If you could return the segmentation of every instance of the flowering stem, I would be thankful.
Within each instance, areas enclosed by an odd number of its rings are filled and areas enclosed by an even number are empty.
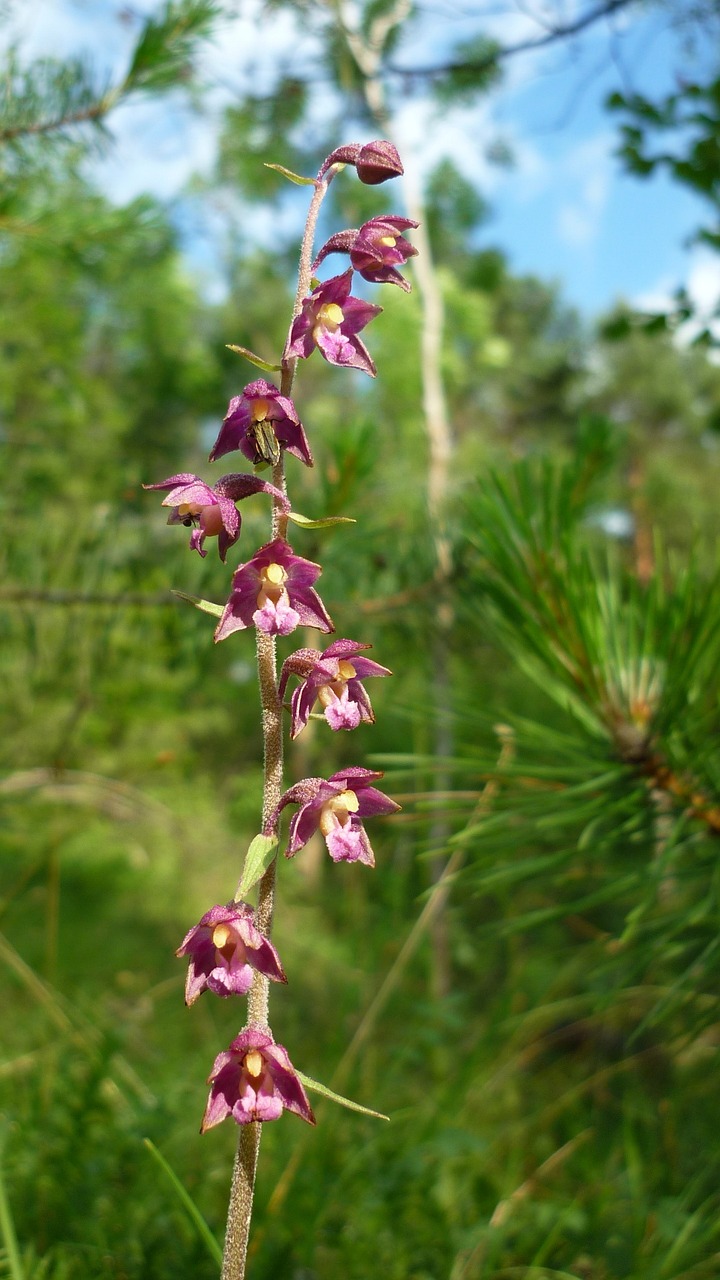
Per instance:
[[[322,178],[316,181],[315,189],[308,212],[301,248],[298,275],[298,282],[292,317],[293,321],[301,312],[303,300],[308,295],[310,288],[314,238],[320,207],[333,177],[345,166],[338,164],[330,166]],[[297,359],[284,356],[282,362],[281,394],[289,396],[292,389]]]
[[[234,1164],[226,1231],[221,1280],[244,1280],[262,1124],[254,1121],[241,1126]],[[258,629],[256,635],[258,673],[261,697],[264,762],[262,830],[279,803],[283,790],[283,756],[282,709],[277,690],[276,638]],[[331,166],[322,179],[317,182],[308,213],[301,249],[296,296],[291,320],[301,313],[303,300],[309,292],[314,237],[320,206],[332,179],[341,166]],[[260,881],[255,921],[259,931],[269,939],[272,933],[277,865],[276,856]],[[269,979],[256,970],[248,1001],[248,1026],[268,1031]],[[286,537],[287,517],[279,502],[274,500],[272,519],[272,538]],[[282,362],[281,395],[290,396],[297,359],[284,357]],[[273,469],[273,485],[285,495],[286,489],[283,455]]]

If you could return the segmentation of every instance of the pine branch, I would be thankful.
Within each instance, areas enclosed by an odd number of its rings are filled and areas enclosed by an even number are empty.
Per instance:
[[[428,67],[399,67],[391,65],[388,69],[398,75],[430,78],[459,72],[474,72],[480,74],[493,69],[499,62],[525,52],[532,52],[576,35],[603,19],[608,18],[637,2],[637,0],[602,0],[604,1],[572,21],[552,28],[539,38],[529,38],[504,46],[498,46],[479,59],[463,59]]]
[[[130,57],[129,68],[124,78],[115,86],[101,87],[88,64],[78,59],[59,62],[53,59],[39,59],[28,67],[20,66],[17,50],[11,50],[5,67],[3,92],[0,96],[0,144],[16,143],[22,139],[57,134],[84,124],[99,126],[120,102],[139,92],[163,92],[189,82],[193,74],[193,57],[198,41],[208,35],[212,24],[220,11],[216,0],[168,0],[160,14],[145,21]]]

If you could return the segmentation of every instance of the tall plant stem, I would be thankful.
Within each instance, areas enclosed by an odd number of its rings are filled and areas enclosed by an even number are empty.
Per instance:
[[[244,1280],[261,1134],[261,1123],[252,1122],[241,1126],[234,1163],[224,1249],[221,1280]],[[256,645],[261,704],[264,765],[262,824],[263,830],[280,800],[283,790],[283,754],[282,707],[278,696],[276,638],[257,629]],[[310,284],[314,237],[320,206],[337,169],[333,166],[316,185],[308,214],[301,248],[297,287],[292,319],[299,315]],[[255,921],[260,932],[270,939],[273,925],[277,864],[276,856],[260,881]],[[248,1025],[269,1032],[269,979],[256,970],[248,1002]],[[297,360],[285,357],[282,362],[281,395],[290,396]],[[272,538],[286,537],[287,519],[277,499],[273,505]],[[285,495],[286,489],[283,455],[273,470],[273,485]]]

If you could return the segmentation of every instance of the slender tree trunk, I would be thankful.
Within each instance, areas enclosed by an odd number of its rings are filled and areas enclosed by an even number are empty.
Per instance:
[[[450,698],[449,645],[454,613],[447,592],[451,569],[451,550],[446,521],[450,469],[453,447],[441,369],[444,311],[442,293],[433,261],[420,189],[411,167],[405,178],[407,215],[420,224],[413,235],[419,254],[413,261],[415,279],[422,299],[420,359],[424,421],[428,445],[428,476],[427,503],[435,550],[435,576],[438,588],[430,648],[433,677],[431,683],[435,726],[433,748],[438,763],[432,784],[438,792],[448,790],[450,779],[443,763],[453,752],[453,735],[449,709]],[[382,53],[390,32],[409,15],[409,0],[398,0],[394,7],[374,19],[367,35],[358,30],[344,0],[336,0],[335,13],[347,45],[362,75],[366,105],[383,136],[396,143],[381,75]],[[431,986],[434,995],[440,999],[448,993],[451,983],[450,952],[446,893],[433,916],[431,927],[433,967]],[[431,846],[439,850],[445,845],[451,829],[447,816],[438,813],[430,829]],[[447,859],[440,853],[432,861],[431,874],[435,884],[441,879]]]

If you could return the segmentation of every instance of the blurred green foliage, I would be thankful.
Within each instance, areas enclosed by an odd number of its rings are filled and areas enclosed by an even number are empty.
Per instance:
[[[379,870],[331,865],[311,849],[281,866],[276,938],[291,983],[273,996],[273,1032],[304,1072],[392,1116],[387,1126],[320,1103],[316,1132],[287,1119],[264,1129],[252,1262],[255,1279],[489,1280],[509,1276],[617,1280],[710,1280],[718,1274],[718,877],[718,704],[720,582],[715,552],[720,370],[704,353],[646,331],[614,344],[587,333],[550,283],[513,276],[500,252],[473,242],[482,215],[450,168],[431,183],[430,212],[448,322],[443,357],[457,451],[451,503],[452,580],[438,588],[425,496],[426,448],[418,384],[419,299],[388,288],[368,337],[380,374],[375,385],[313,359],[299,370],[296,399],[317,457],[313,473],[288,460],[293,504],[307,515],[352,514],[358,526],[294,533],[296,551],[324,563],[320,587],[340,634],[367,641],[396,675],[371,690],[379,721],[349,737],[313,725],[288,752],[292,778],[380,760],[404,814],[372,831]],[[228,399],[255,373],[222,345],[231,340],[271,356],[281,345],[293,288],[283,254],[228,254],[228,301],[209,305],[184,267],[167,213],[149,200],[112,208],[83,178],[72,147],[26,156],[2,224],[0,274],[7,303],[0,321],[0,443],[7,479],[2,491],[0,893],[2,1185],[6,1195],[0,1273],[16,1280],[161,1280],[218,1273],[205,1241],[143,1143],[154,1142],[218,1238],[222,1235],[235,1133],[230,1125],[199,1138],[205,1076],[244,1015],[231,1000],[182,1008],[183,973],[172,953],[202,910],[232,893],[260,808],[261,744],[251,636],[212,646],[212,620],[172,598],[169,588],[224,601],[232,567],[188,554],[186,530],[165,528],[157,498],[138,487],[183,469],[221,475],[203,462]],[[436,794],[428,620],[440,589],[452,602],[448,704],[456,741],[445,793]],[[431,996],[431,861],[446,859],[453,990],[442,1002]],[[240,555],[268,536],[265,504],[244,503]],[[220,152],[222,181],[251,182],[249,155],[237,144]],[[366,216],[349,174],[338,181],[337,205]],[[436,813],[449,822],[448,845],[431,847]],[[296,154],[263,153],[298,169]],[[231,115],[235,134],[258,125]]]

